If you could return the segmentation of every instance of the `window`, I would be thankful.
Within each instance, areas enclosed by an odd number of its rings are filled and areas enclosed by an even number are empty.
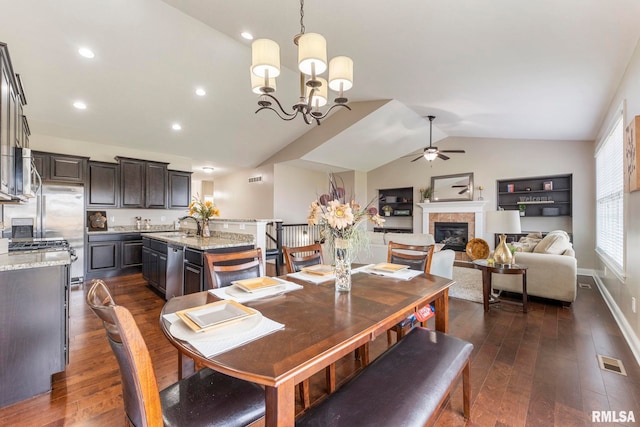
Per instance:
[[[624,244],[623,197],[624,187],[623,164],[623,125],[622,114],[620,114],[608,134],[599,145],[595,155],[596,165],[596,251],[613,272],[622,278],[624,277]]]

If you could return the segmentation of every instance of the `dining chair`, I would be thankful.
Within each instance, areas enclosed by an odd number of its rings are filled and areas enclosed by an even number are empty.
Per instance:
[[[432,259],[434,251],[434,245],[410,245],[393,242],[388,242],[387,262],[397,264],[407,265],[410,269],[422,271],[427,274],[430,272]],[[414,319],[410,316],[387,330],[387,339],[388,345],[391,345],[391,333],[393,330],[396,334],[396,340],[398,341],[404,336],[406,327],[413,327]],[[426,326],[423,322],[422,326]]]
[[[230,286],[231,282],[244,279],[260,277],[264,275],[263,266],[263,256],[260,248],[236,252],[222,253],[204,253],[205,267],[208,272],[209,284],[208,289],[220,288]]]
[[[265,413],[264,390],[258,385],[228,376],[206,368],[200,370],[160,391],[158,387],[151,358],[141,333],[132,315],[124,306],[117,306],[105,283],[100,280],[95,280],[87,294],[87,303],[92,310],[103,322],[108,341],[119,365],[125,411],[125,424],[136,426],[209,426],[213,425],[244,426],[259,420]]]
[[[301,271],[302,268],[313,265],[319,264],[323,264],[323,255],[321,243],[315,243],[310,245],[295,247],[283,246],[283,251],[288,274],[289,273],[293,273]]]

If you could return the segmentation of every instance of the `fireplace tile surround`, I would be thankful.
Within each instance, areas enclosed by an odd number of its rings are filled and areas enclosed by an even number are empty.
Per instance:
[[[424,233],[428,233],[434,235],[434,222],[464,222],[468,223],[468,239],[481,238],[487,240],[484,236],[484,208],[487,201],[459,201],[457,202],[442,202],[416,203],[423,210],[422,221],[422,229]],[[456,259],[461,259],[457,252]]]

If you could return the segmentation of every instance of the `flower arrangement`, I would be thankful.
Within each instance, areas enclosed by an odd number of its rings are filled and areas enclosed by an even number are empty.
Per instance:
[[[209,200],[203,202],[197,194],[193,199],[189,206],[189,215],[194,216],[203,220],[207,220],[215,216],[219,216],[220,212],[213,202]]]
[[[359,225],[365,221],[368,220],[381,227],[385,220],[379,215],[377,209],[372,205],[373,200],[367,204],[363,209],[354,199],[347,203],[345,188],[336,183],[336,177],[332,174],[329,175],[329,190],[328,194],[324,194],[311,203],[308,219],[308,225],[321,225],[323,228],[323,235],[331,243],[337,238],[349,240],[358,240],[360,234]]]

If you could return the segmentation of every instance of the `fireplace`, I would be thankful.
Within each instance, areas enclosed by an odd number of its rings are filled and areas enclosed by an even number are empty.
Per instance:
[[[466,247],[468,240],[468,223],[464,222],[434,222],[434,238],[436,243],[446,244],[443,249],[451,249],[458,252],[465,252]]]

